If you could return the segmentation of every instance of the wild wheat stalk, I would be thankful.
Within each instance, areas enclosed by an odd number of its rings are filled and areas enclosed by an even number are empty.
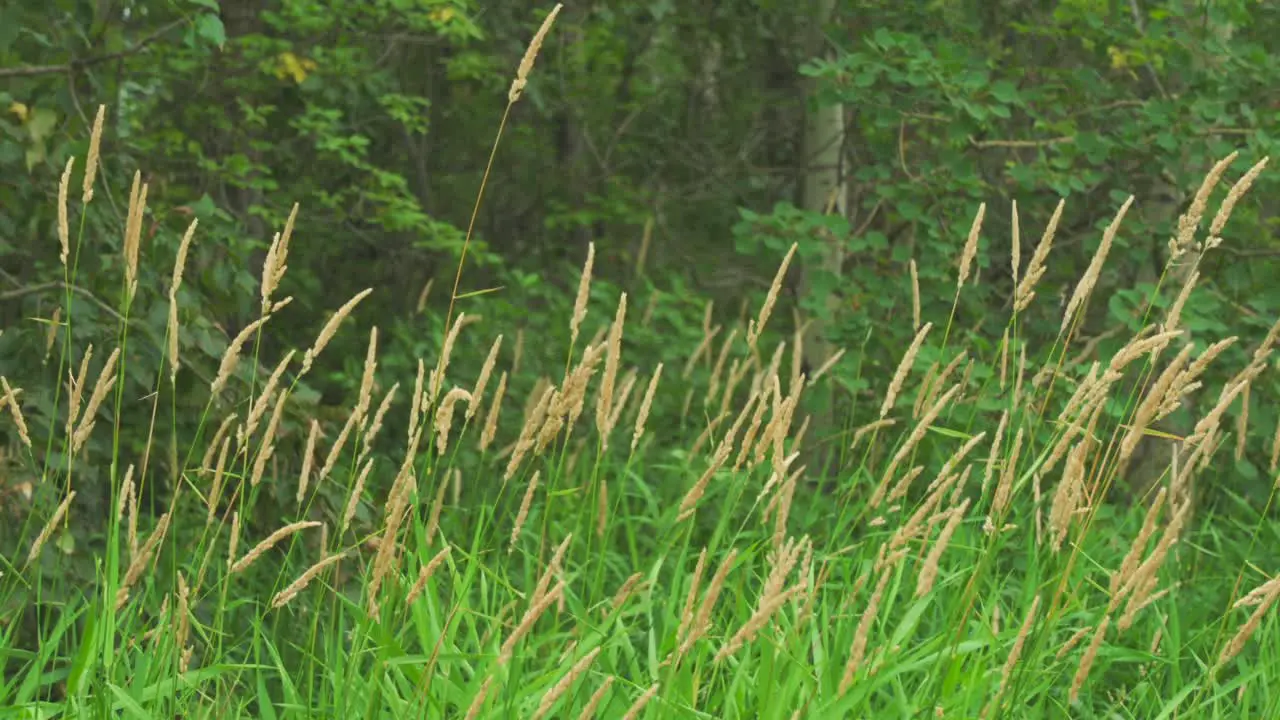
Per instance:
[[[596,647],[589,652],[573,665],[557,683],[545,693],[533,715],[531,720],[540,720],[548,714],[555,703],[591,665],[599,654],[602,648]]]
[[[505,370],[500,376],[498,385],[486,415],[484,426],[480,436],[478,449],[483,454],[492,442],[496,435],[498,421],[507,383],[507,374]]]
[[[419,574],[406,597],[406,605],[411,606],[424,590],[427,583],[437,569],[451,555],[451,546],[445,546],[420,569]]]
[[[475,720],[483,708],[486,697],[493,679],[490,675],[484,681],[469,706],[465,716],[465,720]]]
[[[761,308],[757,319],[751,322],[748,328],[747,337],[748,346],[754,350],[774,307],[789,265],[799,244],[794,242],[779,267],[764,303]]]
[[[252,334],[258,330],[272,315],[264,315],[243,328],[231,342],[222,357],[218,372],[211,384],[210,389],[211,396],[217,396],[222,390],[238,365],[242,348]]]
[[[29,450],[32,445],[27,426],[19,405],[17,395],[4,376],[0,376],[0,389],[3,389],[4,394],[2,406],[8,407],[10,415],[18,431],[19,438]]]
[[[1120,224],[1135,200],[1131,194],[1121,207],[1105,231],[1102,239],[1088,267],[1076,286],[1065,310],[1059,333],[1065,333],[1068,327],[1075,318],[1076,314],[1086,303],[1099,277],[1103,265],[1109,253]]]
[[[1052,246],[1053,241],[1065,204],[1065,200],[1060,200],[1033,254],[1021,279],[1017,284],[1015,292],[1014,311],[1022,313],[1034,298],[1035,294],[1034,288],[1045,272],[1047,258]]]
[[[950,517],[934,544],[925,560],[918,577],[915,597],[922,597],[930,591],[937,577],[940,559],[955,532],[964,518],[965,512],[968,508],[970,500],[966,499],[961,505],[948,511]]]
[[[932,323],[925,323],[917,332],[911,344],[901,359],[895,371],[881,406],[879,416],[882,420],[892,408],[919,351],[932,326]]]
[[[577,720],[591,720],[602,701],[615,679],[614,675],[608,675],[597,690],[593,694],[577,717]]]
[[[138,261],[143,220],[147,201],[148,185],[141,182],[141,171],[135,171],[126,218],[125,234],[123,244],[126,287],[126,299],[131,300],[136,290]]]
[[[610,422],[611,412],[614,401],[615,384],[621,356],[621,344],[626,312],[627,294],[622,292],[614,321],[610,329],[604,369],[596,409],[597,428],[601,438],[602,450],[608,450],[608,440],[612,430]]]
[[[361,458],[367,456],[371,449],[382,428],[386,414],[394,400],[400,384],[396,382],[385,394],[374,414],[371,422],[363,437],[363,448],[361,452]]]
[[[645,430],[645,424],[650,413],[653,401],[663,369],[663,363],[659,363],[650,380],[637,415],[636,422],[630,449],[633,455]],[[1280,448],[1280,442],[1276,445]]]
[[[855,635],[837,692],[837,696],[841,697],[851,688],[856,674],[864,659],[869,631],[878,613],[878,608],[892,571],[892,567],[885,567],[881,572],[880,578],[856,629]]]
[[[367,288],[356,295],[336,311],[323,326],[312,347],[305,353],[301,374],[306,374],[310,369],[315,359],[324,349],[335,334],[340,324],[351,312],[359,302],[372,293],[373,289]]]
[[[300,507],[306,495],[314,462],[316,445],[320,434],[320,428],[318,420],[312,419],[302,460],[302,464],[296,496],[297,503]]]
[[[709,628],[711,616],[728,575],[738,554],[738,548],[732,548],[723,560],[710,582],[701,604],[689,625],[687,631],[676,652],[677,659],[686,655],[696,642],[704,636]]]
[[[427,525],[424,534],[424,542],[428,547],[433,542],[435,532],[439,529],[439,519],[443,506],[445,492],[449,486],[447,474],[441,480],[438,485],[434,499],[428,515]],[[460,469],[454,468],[453,473],[455,477],[459,477],[461,472]]]
[[[537,487],[540,475],[540,471],[536,470],[530,480],[523,498],[515,520],[508,549],[508,554],[514,551],[515,546],[531,506],[532,500]]]
[[[630,706],[622,718],[622,720],[635,720],[639,718],[645,706],[649,703],[659,690],[660,684],[654,683]]]
[[[176,375],[180,366],[179,354],[180,350],[179,335],[178,302],[177,293],[182,281],[189,248],[198,224],[198,219],[193,219],[181,240],[175,262],[169,292],[168,341],[168,348],[171,384],[176,382]]]
[[[1020,657],[1026,639],[1033,624],[1040,602],[1040,596],[1036,595],[1031,606],[1025,616],[1014,643],[1002,668],[1000,683],[996,694],[987,708],[998,711],[1002,697],[1007,688],[1013,671]]]
[[[912,296],[912,308],[913,330],[918,331],[921,327],[921,307],[920,290],[917,263],[913,257],[909,262],[909,273],[911,282]]]
[[[610,602],[610,608],[609,612],[615,612],[620,609],[637,589],[643,585],[644,573],[637,572],[628,577],[615,593]]]
[[[471,400],[468,404],[465,419],[469,422],[479,408],[489,379],[496,362],[502,343],[503,337],[500,333],[495,339],[486,358],[476,382],[470,394]]]
[[[570,323],[571,339],[571,344],[576,343],[582,321],[586,318],[594,257],[594,243],[589,243],[587,257],[581,275]]]
[[[146,569],[154,552],[167,533],[170,523],[171,513],[165,513],[159,520],[154,530],[131,561],[125,575],[116,593],[116,610],[120,609],[128,599],[132,587]]]
[[[547,16],[527,48],[508,93],[509,104],[514,104],[520,97],[527,83],[527,79],[547,34],[563,5],[558,3]]]
[[[32,545],[23,568],[29,566],[39,555],[40,551],[58,525],[60,524],[76,494],[76,491],[71,491],[66,496],[37,536]]]
[[[978,242],[985,213],[985,203],[981,203],[972,224],[962,253],[957,280],[957,289],[961,288],[969,277],[971,265],[977,254]]]
[[[1099,649],[1104,639],[1111,620],[1110,616],[1105,616],[1099,624],[1091,642],[1085,651],[1072,681],[1069,696],[1070,703],[1074,705],[1078,700],[1079,692],[1088,676]]]
[[[244,571],[263,554],[272,548],[282,540],[301,530],[322,525],[317,521],[298,521],[285,526],[278,529],[257,545],[248,553],[233,564],[230,569],[230,574],[237,574]]]
[[[117,347],[105,363],[92,392],[80,423],[72,437],[72,455],[77,454],[83,446],[92,432],[95,424],[97,411],[112,389],[117,381],[116,366],[121,351]]]
[[[476,404],[476,400],[471,393],[461,388],[455,387],[448,392],[440,403],[435,420],[435,427],[437,434],[437,450],[439,455],[443,456],[447,446],[448,437],[451,427],[456,404],[460,401],[465,401],[468,406],[467,415],[470,416],[471,412],[470,407]]]
[[[497,662],[501,666],[510,660],[515,647],[532,628],[536,621],[550,606],[558,601],[565,589],[565,584],[561,581],[547,594],[531,604],[519,624],[502,645]]]
[[[342,552],[325,558],[310,567],[292,583],[273,597],[270,605],[274,610],[285,606],[327,568],[346,558],[348,553]]]
[[[91,133],[86,162],[86,167],[83,186],[82,204],[87,205],[92,201],[94,193],[94,186],[100,158],[100,150],[106,107],[100,104],[97,111]]]
[[[59,184],[58,195],[57,224],[60,247],[60,261],[64,268],[67,269],[70,246],[67,200],[71,174],[74,164],[74,155],[68,158]]]

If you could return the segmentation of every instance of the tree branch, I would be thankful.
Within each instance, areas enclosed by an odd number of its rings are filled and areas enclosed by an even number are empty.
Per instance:
[[[171,30],[187,22],[186,17],[169,23],[143,38],[132,46],[123,50],[108,54],[73,60],[69,63],[58,65],[30,65],[7,68],[0,68],[0,78],[15,77],[30,77],[43,75],[64,73],[126,57],[135,54]]]
[[[1039,140],[977,140],[970,136],[969,141],[972,146],[979,149],[998,148],[1038,148],[1073,142],[1077,139],[1075,135],[1069,135]]]

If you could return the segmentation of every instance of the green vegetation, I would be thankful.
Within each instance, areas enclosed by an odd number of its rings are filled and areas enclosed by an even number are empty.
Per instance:
[[[729,4],[755,15],[697,20],[666,4],[533,15],[497,3],[490,16],[466,2],[277,3],[130,3],[126,19],[30,2],[1,10],[0,56],[25,62],[0,68],[0,170],[0,436],[0,717],[824,718],[835,717],[1270,717],[1280,714],[1277,380],[1280,296],[1267,271],[1270,136],[1239,124],[1276,122],[1276,10],[1241,4],[1132,6],[1066,1],[1042,17],[1002,18],[1016,3],[783,7],[745,0]],[[789,148],[724,149],[759,123],[803,126],[789,204],[758,166]],[[735,69],[800,70],[756,98]],[[873,9],[882,22],[856,36],[844,26]],[[724,126],[662,113],[681,103]],[[82,34],[34,31],[53,15]],[[733,38],[746,28],[772,43],[765,51]],[[466,184],[434,176],[466,160]],[[116,99],[86,115],[80,93]],[[651,134],[697,140],[651,148]],[[807,99],[788,111],[770,92]],[[653,122],[633,137],[631,114]]]

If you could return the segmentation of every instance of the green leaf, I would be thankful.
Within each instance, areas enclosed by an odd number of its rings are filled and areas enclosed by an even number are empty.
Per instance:
[[[197,36],[206,40],[221,50],[226,42],[226,31],[221,19],[215,14],[205,14],[198,17],[195,23],[195,29]]]
[[[1010,104],[1017,102],[1018,98],[1018,94],[1017,89],[1012,82],[1005,80],[999,80],[991,85],[991,93],[994,98],[1003,103]]]

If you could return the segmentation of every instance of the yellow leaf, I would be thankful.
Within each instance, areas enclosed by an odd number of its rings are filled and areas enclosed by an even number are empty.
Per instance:
[[[317,65],[311,60],[298,58],[294,53],[286,51],[277,56],[278,63],[275,73],[278,79],[283,79],[287,76],[291,76],[296,84],[300,84],[305,80],[311,70]]]
[[[430,20],[438,24],[444,24],[453,19],[456,14],[455,9],[448,6],[433,9],[429,15]]]
[[[9,106],[9,111],[17,117],[19,121],[24,123],[27,121],[29,114],[29,110],[28,106],[20,102],[15,101]]]
[[[1112,69],[1122,69],[1129,67],[1129,59],[1126,53],[1121,49],[1114,46],[1109,46],[1107,52],[1110,57]]]

